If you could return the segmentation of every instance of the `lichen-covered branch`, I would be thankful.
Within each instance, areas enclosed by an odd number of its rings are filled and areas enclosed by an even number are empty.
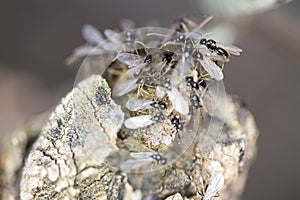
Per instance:
[[[2,199],[18,199],[20,194],[22,199],[128,199],[149,196],[153,198],[165,198],[172,199],[172,195],[177,193],[174,198],[184,197],[196,199],[202,199],[200,193],[204,192],[212,173],[219,172],[225,176],[225,185],[220,194],[219,199],[237,199],[243,190],[249,167],[256,153],[256,140],[258,133],[253,118],[238,98],[229,97],[226,104],[227,112],[224,130],[222,137],[215,146],[213,151],[204,156],[196,143],[184,154],[189,156],[183,156],[170,165],[160,170],[142,175],[138,174],[126,174],[107,165],[103,162],[108,154],[119,149],[116,144],[117,134],[123,119],[123,113],[110,97],[110,90],[105,80],[98,76],[93,76],[82,82],[69,94],[65,97],[50,116],[46,125],[39,131],[39,127],[31,130],[21,129],[12,137],[6,154],[2,154],[1,163]],[[95,136],[97,131],[99,136],[104,136],[102,144],[93,144],[88,135]],[[105,140],[109,140],[111,145],[104,148],[107,154],[102,154],[92,145],[106,145]],[[33,146],[30,140],[36,138],[35,133],[40,133]],[[20,160],[26,160],[26,165],[25,163]]]

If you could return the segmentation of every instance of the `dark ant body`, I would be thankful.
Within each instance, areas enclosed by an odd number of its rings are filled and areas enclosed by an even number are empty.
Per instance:
[[[191,87],[195,89],[199,89],[199,84],[198,83],[194,81],[193,77],[189,76],[187,77],[186,78],[187,83],[189,83]]]
[[[158,162],[158,163],[162,165],[166,165],[167,161],[167,158],[162,156],[159,154],[155,154],[150,157],[152,158]]]
[[[186,41],[185,46],[184,53],[188,53],[188,55],[192,54],[192,53],[194,49],[194,45],[190,38],[187,38]]]
[[[151,63],[152,61],[152,55],[150,54],[148,54],[145,58],[143,62],[146,63]]]
[[[207,84],[205,80],[201,80],[199,83],[200,86],[204,88],[207,88]]]
[[[190,99],[193,106],[193,107],[197,109],[197,108],[202,107],[200,104],[200,102],[199,97],[195,94],[191,94]]]
[[[173,58],[174,53],[170,52],[168,52],[164,53],[164,55],[163,62],[164,60],[168,63],[170,63],[172,60],[172,56]]]
[[[182,130],[183,130],[183,125],[182,125],[177,117],[173,117],[175,118],[171,119],[171,123],[175,125],[177,129]]]
[[[145,77],[140,78],[135,82],[138,84],[145,84],[149,85],[153,83],[154,82],[153,78],[149,76],[145,76]]]
[[[224,56],[225,58],[229,58],[229,53],[224,49],[220,47],[217,47],[216,50],[218,55]]]
[[[186,39],[185,35],[181,34],[180,34],[177,32],[176,31],[172,37],[172,40],[177,43],[184,43]]]
[[[200,51],[200,49],[199,51],[198,49],[194,51],[192,56],[194,56],[192,57],[198,60],[201,59],[199,60],[203,60],[203,55]]]
[[[206,45],[208,49],[215,50],[216,50],[217,46],[216,43],[217,42],[211,39],[210,39],[206,41]]]
[[[166,88],[166,89],[171,90],[171,84],[170,79],[165,77],[161,77],[160,80],[161,87],[162,86]]]
[[[224,56],[225,58],[229,58],[229,53],[224,49],[220,47],[218,47],[216,41],[215,41],[212,39],[208,39],[208,40],[204,38],[200,40],[199,43],[206,46],[206,47],[212,51],[216,51],[218,55]]]
[[[215,51],[217,47],[216,43],[217,42],[212,39],[208,39],[208,40],[204,38],[202,39],[201,39],[199,43],[206,46],[207,48],[214,51],[214,49]]]
[[[167,106],[166,105],[164,102],[153,102],[155,103],[151,103],[150,105],[155,108],[166,109]]]
[[[206,45],[206,41],[208,41],[204,38],[200,40],[199,43],[203,45]]]
[[[151,118],[153,119],[151,120],[155,121],[164,120],[165,118],[163,114],[161,113],[157,114]]]

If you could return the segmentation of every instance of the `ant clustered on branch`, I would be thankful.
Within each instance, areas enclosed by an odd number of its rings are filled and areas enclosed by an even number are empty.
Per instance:
[[[112,96],[122,107],[125,114],[124,131],[131,135],[138,130],[142,134],[137,134],[144,145],[153,150],[158,150],[160,143],[168,147],[174,140],[177,133],[186,132],[187,124],[194,120],[200,121],[202,119],[194,119],[196,112],[204,112],[211,115],[216,101],[209,91],[210,82],[222,80],[224,76],[222,71],[225,63],[229,61],[231,55],[238,55],[243,51],[239,48],[231,45],[225,45],[206,37],[209,35],[203,31],[203,26],[213,18],[209,17],[198,24],[186,18],[177,19],[170,29],[155,28],[151,27],[134,29],[134,23],[128,20],[123,21],[122,25],[124,32],[118,33],[109,29],[104,31],[105,38],[97,29],[90,25],[84,26],[82,33],[88,44],[77,48],[68,60],[69,63],[79,58],[87,55],[91,58],[108,54],[112,55],[113,59],[103,74],[112,88]],[[145,137],[156,131],[160,131],[157,141],[146,141]],[[148,128],[160,124],[159,128]]]

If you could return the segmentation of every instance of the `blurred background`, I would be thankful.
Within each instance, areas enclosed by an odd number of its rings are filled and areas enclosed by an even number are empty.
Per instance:
[[[279,8],[256,12],[262,2],[268,3],[273,1],[256,0],[222,1],[224,5],[217,4],[218,0],[198,2],[194,1],[166,0],[162,1],[158,0],[145,1],[135,0],[121,1],[115,0],[105,1],[95,0],[85,1],[81,0],[19,1],[0,0],[0,130],[1,144],[8,137],[12,130],[35,115],[53,108],[66,93],[72,89],[78,66],[64,66],[64,60],[71,54],[73,49],[84,42],[81,36],[81,26],[87,22],[101,29],[119,27],[119,23],[122,18],[126,18],[136,21],[138,28],[151,21],[159,21],[163,27],[167,27],[175,19],[182,16],[191,16],[203,13],[216,15],[212,23],[226,25],[224,35],[231,33],[234,37],[228,39],[244,50],[243,54],[239,57],[232,57],[232,61],[225,66],[225,82],[226,90],[231,94],[237,94],[245,100],[254,116],[260,130],[258,157],[250,172],[249,178],[243,198],[245,200],[265,200],[300,199],[299,185],[300,177],[300,162],[299,158],[300,146],[300,124],[299,120],[300,108],[299,104],[300,100],[300,67],[299,63],[300,51],[300,1],[294,1]],[[252,7],[245,5],[241,2],[253,3]]]

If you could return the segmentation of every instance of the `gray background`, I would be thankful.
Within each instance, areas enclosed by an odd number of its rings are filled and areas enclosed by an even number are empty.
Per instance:
[[[83,42],[80,31],[83,24],[90,23],[101,29],[118,27],[120,19],[127,18],[134,20],[140,27],[145,21],[158,20],[165,26],[184,14],[198,13],[191,1],[165,0],[140,1],[142,0],[122,1],[112,0],[108,1],[92,0],[87,1],[73,0],[8,1],[0,0],[0,134],[5,135],[32,116],[53,107],[65,93],[71,89],[77,68],[64,66],[64,59],[71,53],[72,49]],[[233,58],[225,70],[225,83],[227,91],[232,94],[237,94],[245,99],[256,119],[260,132],[258,157],[250,172],[250,177],[243,198],[245,200],[255,199],[264,200],[300,199],[299,183],[300,179],[300,165],[299,156],[300,144],[299,100],[300,68],[299,64],[300,50],[300,1],[295,1],[287,5],[275,10],[256,15],[237,39],[236,44],[244,49],[242,56]],[[4,135],[1,142],[5,141]]]

